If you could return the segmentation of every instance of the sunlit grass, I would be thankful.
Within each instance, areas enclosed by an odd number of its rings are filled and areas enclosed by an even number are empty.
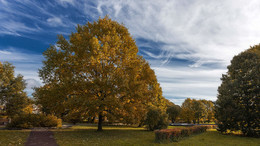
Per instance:
[[[182,140],[177,143],[180,145],[195,145],[204,146],[208,145],[213,146],[218,146],[222,145],[229,146],[259,146],[260,142],[260,139],[258,138],[244,137],[236,135],[224,135],[218,132],[214,129],[210,130],[207,131],[207,132],[197,135],[192,136]]]
[[[187,128],[184,126],[168,126],[168,129],[181,128]]]
[[[104,126],[104,132],[96,132],[97,126],[77,125],[67,129],[54,130],[55,136],[54,134],[56,140],[59,145],[63,146],[76,145],[76,146],[81,145],[140,145],[159,145],[154,142],[155,136],[154,132],[148,131],[144,128],[140,128],[121,126]],[[254,138],[244,137],[233,135],[223,135],[215,130],[209,130],[209,131],[201,134],[193,135],[182,140],[178,142],[159,144],[161,145],[196,145],[200,146],[207,145],[249,145],[256,146],[260,144],[260,139]],[[179,126],[169,126],[170,129],[177,127],[181,127]]]
[[[26,141],[29,135],[30,131],[31,130],[0,130],[0,146],[7,146],[11,145],[9,146],[20,145],[24,145],[24,144]]]
[[[144,130],[144,129],[143,127],[139,127],[123,126],[103,126],[103,130]],[[81,129],[92,130],[97,130],[97,126],[95,125],[91,125],[79,124],[81,125],[76,125],[70,128],[71,129],[77,129],[75,130],[79,129],[77,130]]]

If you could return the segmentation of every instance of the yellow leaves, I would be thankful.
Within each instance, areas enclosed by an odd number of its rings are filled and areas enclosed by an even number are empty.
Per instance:
[[[78,41],[81,41],[82,38],[79,33],[76,33],[75,36]]]
[[[87,105],[79,108],[87,108],[91,113],[95,114],[103,110],[111,110],[120,113],[128,110],[134,112],[142,105],[144,105],[149,102],[157,106],[163,107],[165,105],[163,100],[161,88],[157,81],[154,71],[150,69],[149,64],[141,57],[137,55],[138,49],[134,40],[124,26],[106,17],[104,19],[100,19],[96,22],[90,23],[84,26],[78,26],[77,32],[72,34],[70,37],[70,42],[69,46],[65,41],[60,41],[61,45],[66,46],[61,52],[57,53],[57,50],[52,50],[48,53],[45,56],[49,64],[45,64],[43,76],[46,77],[46,81],[51,81],[51,85],[57,85],[50,88],[51,93],[42,93],[54,98],[49,104],[58,103],[63,100],[67,93],[77,93],[76,97],[81,97],[76,103],[83,102]],[[151,85],[152,89],[148,90],[148,85]],[[77,105],[70,104],[76,108]],[[59,80],[54,83],[54,79]],[[68,102],[73,102],[73,100],[67,101]],[[55,67],[55,71],[51,69]],[[109,109],[104,109],[106,106]],[[126,96],[125,99],[121,97]],[[124,106],[130,106],[125,108]]]
[[[92,37],[91,41],[90,39],[90,44],[93,52],[94,54],[98,54],[98,53],[100,46],[99,41],[96,37]]]
[[[33,106],[31,104],[29,105],[23,109],[24,112],[28,114],[28,113],[32,113],[33,109]]]

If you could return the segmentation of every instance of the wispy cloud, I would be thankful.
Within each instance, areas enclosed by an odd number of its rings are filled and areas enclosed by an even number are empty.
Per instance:
[[[23,23],[17,22],[10,20],[6,20],[8,21],[2,21],[0,24],[0,35],[6,35],[6,34],[10,35],[21,36],[21,33],[30,33],[35,32],[39,29],[37,28],[31,28],[27,26]],[[0,21],[2,20],[1,18]]]
[[[53,18],[48,18],[47,21],[49,25],[57,27],[58,26],[63,26],[63,23],[61,19],[57,17],[51,17]]]
[[[33,2],[28,0],[22,1],[5,1],[1,0],[0,3],[0,35],[6,35],[25,36],[27,34],[39,34],[48,31],[52,33],[62,33],[66,34],[68,31],[68,27],[72,28],[76,26],[76,24],[68,18],[67,19],[66,14],[61,13],[57,13],[52,10],[59,8],[58,3],[47,1],[44,3],[37,2]],[[68,3],[72,4],[73,1],[65,0],[60,3]],[[52,26],[56,29],[51,29]],[[58,29],[55,27],[61,27]]]
[[[216,99],[217,88],[220,84],[220,80],[221,74],[226,72],[226,68],[233,56],[246,49],[251,45],[259,44],[260,35],[260,2],[257,0],[245,1],[247,0],[221,0],[217,1],[197,0],[184,0],[180,1],[176,0],[144,0],[140,1],[126,0],[107,0],[89,1],[73,0],[45,1],[45,3],[27,0],[23,1],[10,1],[0,0],[0,35],[12,35],[19,36],[28,33],[38,33],[63,34],[68,35],[74,28],[77,23],[84,24],[88,21],[96,20],[101,16],[109,15],[112,19],[124,24],[136,40],[140,49],[139,53],[145,57],[150,63],[155,72],[162,87],[164,96],[179,104],[187,97],[212,99]],[[25,53],[16,53],[5,48],[1,49],[0,56],[6,58],[8,51],[17,57],[8,60],[16,62],[21,72],[26,71],[26,66],[18,65],[19,61],[26,62],[23,58],[28,58]],[[26,77],[37,75],[37,70],[29,72],[24,72]],[[35,58],[36,62],[41,62]]]
[[[217,87],[221,84],[220,80],[221,74],[226,72],[226,68],[233,56],[255,44],[259,44],[260,30],[259,26],[260,24],[260,2],[256,0],[251,1],[235,0],[205,1],[207,0],[190,1],[186,0],[182,1],[169,1],[165,0],[157,1],[153,0],[135,1],[121,1],[113,0],[105,1],[98,1],[97,8],[99,13],[103,16],[108,14],[114,19],[125,24],[129,29],[135,38],[143,38],[162,43],[162,45],[150,48],[142,51],[144,55],[150,56],[150,62],[156,73],[166,97],[174,99],[174,97],[190,97],[197,98],[216,99],[217,91]],[[170,61],[176,59],[181,59],[186,60],[190,62],[181,67]],[[179,99],[178,104],[185,99]],[[143,44],[139,41],[139,46]],[[159,54],[157,50],[161,50]],[[162,63],[159,66],[158,62]]]
[[[217,90],[217,89],[221,82],[220,81],[221,74],[226,72],[226,69],[215,69],[195,68],[191,68],[187,66],[176,66],[167,64],[169,65],[165,66],[151,67],[154,69],[163,90],[164,96],[166,96],[168,99],[173,100],[177,97],[181,97],[183,98],[178,100],[180,101],[175,101],[176,104],[181,104],[185,98],[190,97],[190,98],[203,99],[216,100]],[[151,65],[154,66],[156,65]]]
[[[74,4],[74,0],[58,0],[62,5],[67,4],[75,5]]]
[[[233,55],[249,47],[249,45],[257,44],[260,33],[260,29],[258,27],[260,23],[260,16],[258,15],[260,11],[258,7],[260,3],[259,1],[237,1],[233,0],[225,1],[207,1],[203,0],[195,1],[168,1],[164,0],[160,1],[115,1],[99,1],[97,7],[101,15],[109,14],[110,16],[119,21],[124,23],[130,30],[134,36],[153,40],[163,42],[167,45],[157,49],[165,50],[173,53],[171,57],[177,57],[183,59],[195,59],[195,61],[199,61],[201,65],[208,60],[219,62],[221,59],[226,65],[233,56]],[[181,51],[188,54],[184,56],[175,56],[175,51]],[[173,46],[176,44],[185,44],[187,48],[177,48]]]

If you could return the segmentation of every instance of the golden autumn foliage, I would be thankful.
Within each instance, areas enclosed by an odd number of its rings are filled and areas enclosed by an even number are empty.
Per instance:
[[[154,72],[148,63],[141,56],[137,55],[138,51],[135,41],[131,36],[126,27],[106,17],[92,23],[88,23],[83,26],[78,25],[77,32],[71,33],[69,42],[61,35],[58,36],[57,47],[52,46],[43,54],[45,59],[43,68],[39,70],[39,75],[43,80],[45,84],[43,87],[36,89],[35,96],[37,100],[43,107],[44,111],[59,115],[67,114],[71,111],[76,111],[79,109],[80,113],[94,117],[99,117],[99,130],[103,130],[101,126],[104,116],[111,120],[121,120],[126,123],[137,123],[143,120],[146,112],[147,106],[156,106],[165,109],[166,102],[162,95],[162,91]]]
[[[181,108],[181,112],[180,115],[181,119],[188,123],[189,123],[193,122],[195,125],[196,121],[199,125],[200,122],[210,122],[215,120],[214,117],[214,105],[212,101],[208,100],[199,100],[187,98],[182,104]]]

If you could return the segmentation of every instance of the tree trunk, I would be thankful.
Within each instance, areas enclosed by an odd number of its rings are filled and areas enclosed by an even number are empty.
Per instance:
[[[97,131],[103,131],[102,126],[103,116],[101,112],[99,114],[98,123],[98,127]]]
[[[192,120],[194,125],[195,123],[196,125],[196,120]]]
[[[91,123],[94,123],[95,119],[95,116],[94,116],[91,121]]]

